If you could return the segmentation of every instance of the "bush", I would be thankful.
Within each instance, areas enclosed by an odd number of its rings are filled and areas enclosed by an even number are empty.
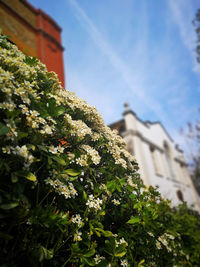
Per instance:
[[[142,183],[137,172],[138,166],[134,158],[126,151],[124,141],[114,132],[105,125],[102,118],[95,108],[90,106],[84,101],[76,97],[74,93],[64,90],[57,78],[55,73],[47,71],[44,65],[35,58],[26,56],[13,45],[7,41],[6,37],[0,36],[0,114],[1,118],[0,129],[0,171],[1,175],[0,186],[0,232],[1,242],[0,260],[4,266],[136,266],[195,266],[198,262],[198,256],[192,258],[194,250],[200,242],[194,238],[189,241],[190,237],[182,238],[182,233],[185,229],[180,219],[181,215],[171,209],[168,201],[164,201],[156,190],[151,187],[147,189]],[[200,233],[196,220],[192,225],[190,235],[195,228],[195,235]],[[190,241],[196,242],[193,251],[187,247]],[[178,225],[175,230],[174,223]]]

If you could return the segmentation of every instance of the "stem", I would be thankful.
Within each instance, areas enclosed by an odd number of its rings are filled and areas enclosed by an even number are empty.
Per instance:
[[[37,173],[45,164],[44,162],[35,172],[36,175]]]
[[[53,190],[49,190],[49,191],[45,196],[38,204],[38,205],[42,205],[41,204],[48,196],[52,191]]]
[[[38,183],[37,191],[36,196],[36,205],[38,205],[39,197],[39,188],[40,184]]]
[[[69,259],[66,261],[65,262],[62,266],[63,267],[71,260],[72,256],[72,254]]]

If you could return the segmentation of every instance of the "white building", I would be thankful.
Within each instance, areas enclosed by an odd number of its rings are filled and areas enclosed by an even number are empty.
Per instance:
[[[109,126],[113,129],[117,129],[119,133],[124,139],[126,142],[128,151],[135,156],[140,168],[140,174],[143,181],[147,186],[151,185],[160,187],[158,188],[164,198],[169,198],[172,202],[174,207],[183,201],[187,202],[189,206],[193,204],[196,210],[200,210],[200,205],[199,198],[189,175],[187,165],[184,159],[183,153],[174,142],[160,122],[155,122],[153,123],[148,121],[144,122],[138,118],[134,112],[129,108],[128,104],[125,104],[125,110],[123,114],[123,119],[114,123]]]

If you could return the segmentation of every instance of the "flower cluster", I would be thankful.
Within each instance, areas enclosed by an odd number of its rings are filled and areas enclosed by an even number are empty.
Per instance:
[[[55,147],[52,145],[48,147],[50,148],[48,149],[50,153],[54,154],[58,154],[57,155],[61,153],[63,153],[64,149],[63,147],[59,146]]]
[[[95,199],[93,195],[91,195],[93,194],[89,195],[89,198],[86,204],[89,208],[90,209],[94,209],[96,212],[101,209],[101,207],[102,203],[103,203],[101,199],[97,198]]]
[[[9,140],[14,141],[17,137],[18,136],[17,127],[14,121],[11,121],[5,120],[6,123],[7,121],[6,126],[11,129],[10,130],[7,134],[6,136],[8,137],[5,139]]]
[[[166,247],[166,248],[170,253],[172,250],[172,249],[169,244],[170,239],[171,240],[174,240],[175,237],[173,235],[166,233],[165,232],[162,236],[158,237],[158,240],[156,240],[156,246],[158,249],[162,249],[162,248],[161,244]]]
[[[28,169],[30,165],[34,162],[35,158],[34,157],[28,150],[27,146],[25,145],[21,146],[22,147],[18,146],[14,147],[10,146],[2,147],[2,149],[3,153],[10,154],[12,153],[13,154],[24,158],[25,162],[24,163],[24,168],[27,169]]]
[[[92,131],[83,121],[79,120],[72,120],[71,116],[69,114],[65,114],[64,118],[66,122],[70,125],[70,130],[71,136],[76,136],[81,139],[82,139],[87,135],[91,135],[92,133]]]
[[[119,241],[115,240],[116,247],[117,247],[122,244],[126,244],[124,245],[128,246],[128,244],[124,238],[122,237]]]
[[[98,152],[94,149],[88,145],[82,145],[81,148],[86,151],[95,165],[99,164],[101,157],[100,157]]]
[[[80,215],[78,213],[77,215],[72,217],[72,223],[73,223],[77,224],[79,228],[81,227],[83,223]]]
[[[134,189],[138,189],[138,185],[134,183],[133,184],[133,180],[131,176],[128,176],[127,182],[129,186],[133,187]]]
[[[78,230],[74,235],[73,241],[74,240],[76,242],[83,240],[82,239],[81,234],[82,236],[82,232],[78,232]]]
[[[1,103],[0,104],[0,108],[3,109],[10,111],[13,111],[16,107],[15,103],[14,102],[10,100],[10,101],[5,102],[7,101],[5,101]]]
[[[120,201],[115,199],[112,200],[112,201],[114,205],[118,206],[119,204],[120,206]]]
[[[96,254],[94,258],[95,263],[96,265],[100,263],[101,261],[105,259],[105,257],[101,256],[98,254]]]
[[[74,196],[78,195],[77,190],[75,189],[73,184],[71,183],[70,183],[67,185],[59,180],[57,179],[53,180],[49,178],[46,179],[46,184],[47,184],[51,185],[54,189],[59,195],[63,195],[66,199],[73,197],[76,197]]]

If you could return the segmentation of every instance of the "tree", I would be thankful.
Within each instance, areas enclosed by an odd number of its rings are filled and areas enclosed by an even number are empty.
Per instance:
[[[197,191],[200,196],[200,121],[197,119],[195,122],[191,123],[191,122],[187,124],[187,128],[184,133],[186,137],[187,146],[190,148],[189,154],[190,153],[189,157],[190,157],[189,161],[189,165],[191,176]],[[200,113],[200,108],[199,110],[199,115]]]
[[[193,24],[194,24],[197,36],[197,43],[196,50],[197,56],[197,60],[200,64],[200,9],[198,9],[196,15],[195,20],[194,18]]]

